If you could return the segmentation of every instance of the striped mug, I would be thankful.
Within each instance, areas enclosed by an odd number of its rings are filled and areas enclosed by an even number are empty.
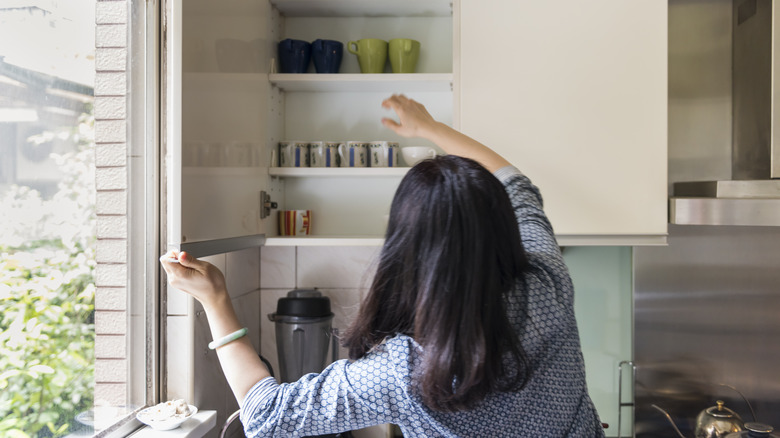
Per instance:
[[[311,210],[280,210],[278,213],[279,231],[279,235],[286,236],[298,236],[311,234],[311,224],[312,214]]]

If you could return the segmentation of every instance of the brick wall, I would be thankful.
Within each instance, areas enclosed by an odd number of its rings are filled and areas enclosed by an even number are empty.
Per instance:
[[[96,328],[95,405],[127,405],[128,347],[127,299],[128,271],[128,230],[127,203],[128,197],[127,94],[128,46],[128,2],[124,0],[110,1],[98,0],[96,4],[96,69],[94,109],[95,119],[97,211],[97,234],[96,309],[95,324]]]

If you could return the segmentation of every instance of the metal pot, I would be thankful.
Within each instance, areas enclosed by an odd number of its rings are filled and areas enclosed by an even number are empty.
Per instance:
[[[746,431],[732,433],[727,435],[726,438],[778,438],[780,435],[772,433],[773,431],[773,427],[769,425],[755,422],[748,422],[744,424]]]
[[[694,438],[724,438],[729,434],[736,432],[742,432],[744,429],[744,423],[740,416],[735,412],[730,409],[725,407],[723,401],[718,400],[714,406],[701,411],[697,417],[694,432]],[[667,418],[677,433],[682,438],[686,438],[679,430],[669,414],[661,408],[654,404],[651,406],[662,412]]]
[[[737,413],[730,409],[725,407],[723,401],[718,400],[715,406],[706,409],[699,414],[696,421],[695,434],[695,438],[723,438],[728,434],[734,432],[740,432],[744,430],[744,424],[742,419]]]

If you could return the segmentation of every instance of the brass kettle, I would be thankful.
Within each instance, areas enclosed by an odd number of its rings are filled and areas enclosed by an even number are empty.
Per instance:
[[[724,438],[729,434],[735,432],[740,432],[744,430],[744,423],[740,416],[732,410],[724,406],[725,402],[718,400],[715,406],[710,407],[700,412],[696,419],[694,434],[694,438]],[[681,438],[686,438],[679,430],[669,414],[661,408],[654,404],[651,406],[662,412],[667,418]]]
[[[695,438],[723,438],[728,434],[734,432],[741,432],[744,428],[744,424],[742,419],[737,413],[730,409],[725,407],[723,401],[717,400],[715,406],[706,409],[697,416],[695,431]]]

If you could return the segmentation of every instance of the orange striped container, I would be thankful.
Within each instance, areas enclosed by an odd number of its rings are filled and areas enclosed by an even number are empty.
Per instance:
[[[311,234],[311,222],[312,214],[311,210],[282,210],[278,212],[279,218],[279,234],[283,236],[294,236],[307,235]]]

